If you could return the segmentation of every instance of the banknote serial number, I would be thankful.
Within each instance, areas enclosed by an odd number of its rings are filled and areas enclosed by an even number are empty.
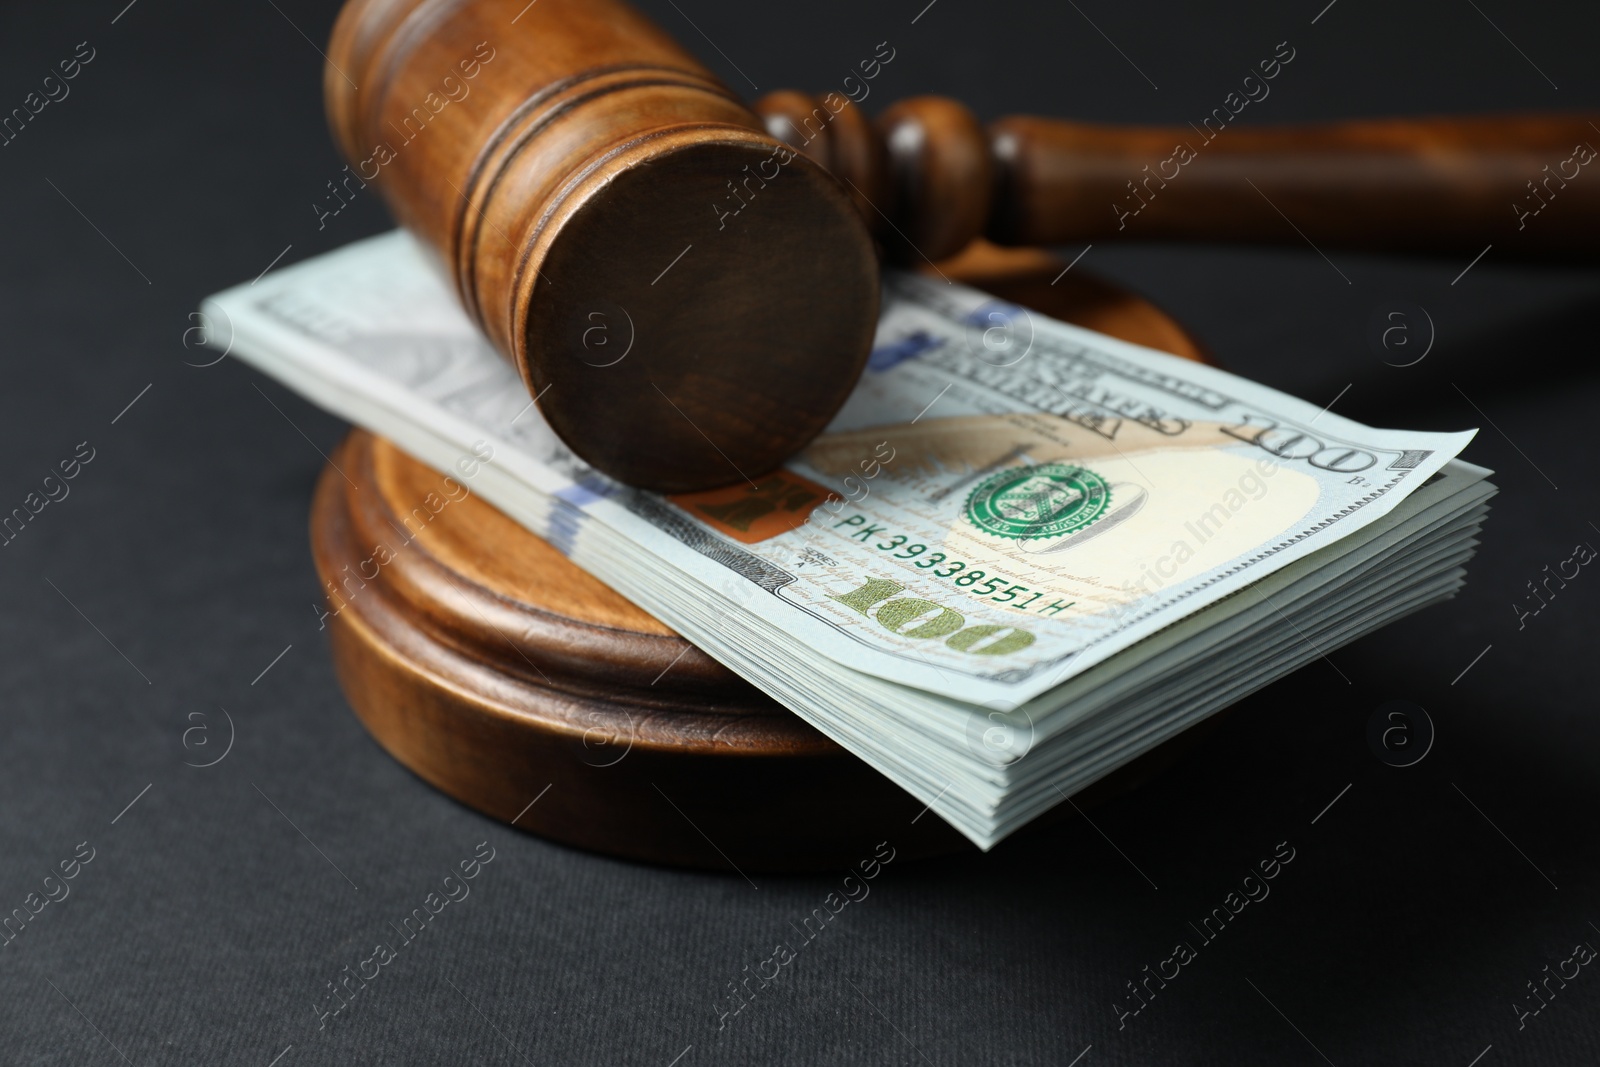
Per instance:
[[[931,576],[947,581],[969,595],[1020,610],[1055,615],[1075,605],[1076,601],[1053,600],[1047,604],[1038,604],[1047,594],[1032,590],[1006,577],[995,575],[948,557],[946,553],[938,551],[929,552],[927,544],[912,543],[905,534],[889,534],[886,527],[869,521],[865,515],[856,514],[835,523],[833,528],[857,527],[843,535],[928,572]],[[888,536],[886,541],[874,540],[879,536]]]

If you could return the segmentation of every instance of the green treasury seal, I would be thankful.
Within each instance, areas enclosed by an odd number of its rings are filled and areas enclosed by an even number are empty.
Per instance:
[[[965,504],[965,518],[984,533],[1011,539],[1031,539],[1069,535],[1091,525],[1110,509],[1111,485],[1099,475],[1083,467],[1062,463],[1012,466],[985,479],[972,491]]]

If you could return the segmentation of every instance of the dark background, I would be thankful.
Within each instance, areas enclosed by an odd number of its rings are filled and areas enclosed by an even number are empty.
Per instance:
[[[976,857],[891,866],[768,991],[718,1033],[719,998],[839,881],[725,876],[642,867],[561,848],[493,823],[435,793],[382,753],[344,706],[315,617],[306,503],[340,423],[231,360],[200,370],[182,338],[203,295],[326,250],[389,225],[371,193],[318,231],[313,207],[341,167],[321,120],[319,52],[336,12],[333,2],[137,0],[0,8],[0,112],[9,112],[85,39],[97,56],[0,156],[0,511],[9,512],[84,440],[96,457],[0,556],[0,912],[12,910],[83,840],[96,857],[0,956],[0,1062],[117,1064],[500,1063],[1047,1063],[1116,1064],[1580,1064],[1600,1060],[1600,974],[1588,967],[1520,1030],[1513,1004],[1580,940],[1600,945],[1595,628],[1600,580],[1585,571],[1519,631],[1513,604],[1530,581],[1600,535],[1592,475],[1599,388],[1593,367],[1600,270],[1505,265],[1492,252],[1453,287],[1465,259],[1407,261],[1331,253],[1350,285],[1306,246],[1267,251],[1098,245],[1079,265],[1147,292],[1193,328],[1230,368],[1317,402],[1370,424],[1483,431],[1466,456],[1496,469],[1501,490],[1465,594],[1320,661],[1246,701],[1177,768],[1142,790]],[[736,88],[831,87],[882,39],[899,50],[866,106],[925,91],[962,97],[985,119],[1018,110],[1112,121],[1185,122],[1204,114],[1285,38],[1299,55],[1241,122],[1597,105],[1596,9],[1477,0],[1397,5],[1358,0],[1282,3],[936,2],[881,4],[649,0],[642,6]],[[320,1034],[313,1010],[332,980],[485,839],[498,851],[472,891]],[[1120,1032],[1113,1003],[1281,840],[1297,857],[1255,903]],[[1438,733],[1427,759],[1404,770],[1382,764],[1367,743],[1368,719],[1395,698],[1425,706]],[[1395,369],[1366,340],[1372,317],[1401,306],[1426,308],[1438,340],[1420,365]],[[237,743],[216,767],[193,769],[197,724],[225,741],[229,712]],[[1559,199],[1536,225],[1563,226]]]

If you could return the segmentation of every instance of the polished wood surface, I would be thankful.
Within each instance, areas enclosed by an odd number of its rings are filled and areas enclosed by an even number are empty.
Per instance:
[[[850,862],[884,840],[909,857],[971,848],[920,803],[470,491],[470,480],[447,479],[385,441],[357,429],[343,443],[318,483],[311,521],[312,549],[328,602],[326,619],[337,671],[348,700],[372,735],[393,757],[443,792],[502,821],[572,845],[635,859],[727,871],[816,870]],[[1166,339],[1177,353],[1199,359],[1199,348],[1176,324],[1140,298],[1075,270],[1051,286],[1065,264],[1045,254],[979,247],[939,269],[1015,302],[1032,293],[1037,309],[1143,343]],[[1081,806],[1156,773],[1183,749],[1181,741],[1143,758],[1077,797]]]
[[[877,312],[877,259],[872,241],[843,186],[814,163],[766,133],[756,116],[667,35],[617,0],[350,0],[329,41],[325,86],[329,119],[357,181],[375,184],[399,219],[432,249],[469,312],[496,347],[515,364],[550,425],[586,461],[623,481],[663,491],[683,491],[736,482],[774,468],[818,433],[850,392],[867,356]]]
[[[1591,256],[1600,230],[1600,183],[1582,171],[1600,143],[1599,114],[1511,115],[1376,119],[1312,125],[1144,128],[1109,127],[1034,117],[1002,118],[987,129],[997,171],[987,235],[1004,243],[1053,243],[1105,239],[1273,243],[1382,252],[1475,254],[1493,241],[1499,256],[1560,259]],[[1559,198],[1559,217],[1531,222],[1546,203]]]
[[[1397,252],[1475,252],[1495,240],[1509,256],[1558,259],[1590,254],[1600,230],[1600,182],[1580,180],[1600,141],[1599,115],[1519,115],[1370,120],[1295,126],[1114,127],[1027,116],[1004,117],[985,127],[960,103],[933,95],[900,101],[870,123],[845,96],[779,91],[755,103],[770,132],[815,158],[851,187],[864,218],[896,258],[914,263],[954,255],[978,237],[1006,245],[1055,245],[1097,240],[1180,240],[1291,244]],[[1559,225],[1528,225],[1557,196],[1565,220]]]

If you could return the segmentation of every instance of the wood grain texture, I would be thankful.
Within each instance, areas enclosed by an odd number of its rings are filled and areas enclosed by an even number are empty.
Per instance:
[[[447,477],[359,429],[348,436],[319,481],[311,515],[312,550],[328,599],[327,625],[340,684],[365,727],[393,757],[440,790],[498,819],[564,843],[639,860],[745,873],[825,869],[850,864],[886,840],[908,858],[971,848],[917,801],[470,491],[470,481]],[[1014,301],[1031,292],[1043,309],[1093,327],[1117,326],[1128,340],[1172,339],[1177,351],[1196,359],[1199,347],[1147,302],[1076,271],[1050,286],[1064,264],[1045,254],[980,248],[939,268]],[[1081,806],[1153,775],[1184,749],[1181,741],[1132,764],[1077,798]]]
[[[1475,254],[1491,242],[1508,257],[1563,259],[1591,254],[1600,230],[1600,181],[1585,180],[1574,161],[1567,169],[1577,180],[1555,178],[1542,197],[1560,196],[1560,225],[1524,225],[1515,208],[1537,209],[1544,201],[1533,190],[1578,149],[1592,158],[1600,139],[1593,114],[1376,119],[1299,126],[1120,128],[1027,117],[1004,118],[989,128],[1000,172],[989,234],[1009,244],[1107,238],[1301,244],[1379,252]]]
[[[1380,119],[1288,126],[1234,126],[1228,113],[1199,127],[1108,126],[1029,116],[1002,117],[984,129],[960,103],[931,95],[903,100],[870,123],[838,92],[819,97],[786,91],[767,95],[755,104],[770,133],[815,158],[852,186],[867,220],[893,256],[908,263],[948,257],[979,237],[1007,245],[1056,245],[1107,239],[1291,244],[1390,252],[1475,253],[1491,242],[1514,258],[1566,259],[1589,255],[1600,232],[1600,182],[1584,179],[1600,141],[1600,114],[1518,115]],[[1560,198],[1562,225],[1529,225],[1529,219]]]
[[[814,163],[765,133],[755,115],[662,31],[616,0],[353,0],[338,19],[328,50],[325,90],[330,123],[359,180],[375,183],[397,217],[432,250],[472,318],[516,367],[553,428],[584,460],[626,482],[663,491],[683,491],[731,483],[772,469],[816,435],[846,398],[864,364],[878,308],[875,248],[843,185]]]

